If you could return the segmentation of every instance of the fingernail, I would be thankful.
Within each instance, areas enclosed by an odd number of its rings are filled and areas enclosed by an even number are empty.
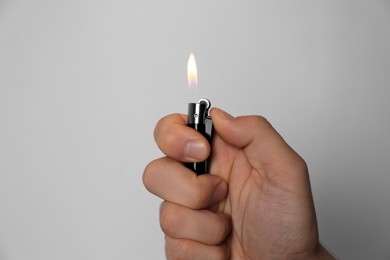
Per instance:
[[[213,201],[214,203],[218,202],[222,200],[226,197],[227,193],[227,187],[226,183],[222,181],[215,189],[213,195]]]
[[[190,159],[197,161],[203,160],[206,158],[207,150],[206,144],[202,142],[197,142],[192,141],[187,143],[184,148],[184,155]]]
[[[221,118],[225,119],[230,120],[234,119],[234,117],[228,113],[221,109],[217,108],[218,113]]]

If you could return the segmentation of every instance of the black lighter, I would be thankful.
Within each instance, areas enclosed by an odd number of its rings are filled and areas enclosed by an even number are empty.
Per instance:
[[[211,104],[208,99],[201,99],[196,103],[188,103],[188,111],[187,126],[192,128],[196,130],[204,136],[208,141],[211,146],[211,142],[213,133],[213,126],[210,114]],[[205,161],[201,162],[190,163],[186,163],[187,167],[192,170],[198,175],[209,173],[211,161],[211,154]]]

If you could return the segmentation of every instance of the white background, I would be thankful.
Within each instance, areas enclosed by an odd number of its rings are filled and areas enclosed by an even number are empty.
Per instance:
[[[215,105],[237,115],[260,114],[268,118],[284,137],[306,160],[309,166],[322,242],[340,259],[390,259],[390,114],[390,1],[376,1],[136,1],[98,1],[0,0],[0,260],[25,259],[164,259],[163,236],[158,223],[159,200],[146,191],[141,180],[144,167],[151,160],[161,155],[154,143],[152,135],[154,125],[161,116],[176,112],[186,113],[187,104],[206,96]],[[199,90],[192,92],[187,89],[186,64],[190,52],[195,52],[199,73]]]

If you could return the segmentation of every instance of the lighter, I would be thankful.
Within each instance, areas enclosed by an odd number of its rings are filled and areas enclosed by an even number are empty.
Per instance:
[[[211,104],[208,99],[201,99],[196,103],[188,103],[188,111],[187,126],[192,128],[196,130],[204,136],[208,141],[211,146],[211,142],[213,133],[213,127],[211,118],[210,114]],[[211,160],[211,154],[206,160],[202,162],[186,163],[187,167],[192,170],[198,175],[204,174],[209,172],[210,168]]]

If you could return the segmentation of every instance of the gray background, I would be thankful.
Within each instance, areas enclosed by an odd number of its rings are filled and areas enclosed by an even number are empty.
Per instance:
[[[390,259],[390,241],[390,137],[390,1],[384,1],[98,1],[0,0],[0,259],[164,259],[163,236],[158,223],[158,209],[160,201],[145,190],[141,180],[143,170],[148,161],[161,156],[153,141],[152,133],[156,121],[167,113],[186,112],[187,103],[206,96],[215,105],[236,115],[261,114],[269,119],[285,138],[306,160],[309,165],[322,242],[341,259]],[[199,90],[191,92],[187,89],[186,63],[190,52],[195,52],[199,73]]]

